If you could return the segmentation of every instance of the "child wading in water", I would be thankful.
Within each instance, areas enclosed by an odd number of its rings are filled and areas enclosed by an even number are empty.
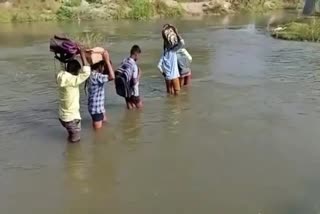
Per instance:
[[[162,74],[164,76],[166,85],[167,93],[170,94],[178,95],[178,94],[180,90],[180,83],[179,78],[180,76],[178,64],[177,51],[178,50],[184,45],[184,41],[178,34],[175,28],[172,27],[177,38],[177,43],[173,45],[169,43],[168,39],[163,36],[164,38],[164,50],[162,55],[158,64],[158,68]],[[168,26],[170,25],[166,25],[164,26]]]
[[[189,85],[191,81],[191,67],[192,57],[185,48],[182,48],[177,51],[177,56],[179,71],[180,77],[179,79],[180,83],[180,87]]]
[[[73,59],[66,64],[66,71],[60,71],[57,75],[57,80],[59,95],[59,119],[61,123],[66,129],[69,135],[68,140],[73,143],[80,141],[81,122],[80,109],[80,98],[79,85],[85,81],[90,75],[90,67],[89,67],[83,50],[81,50],[80,53],[83,68],[78,60]]]
[[[92,125],[94,129],[101,129],[103,122],[107,122],[107,118],[105,112],[105,90],[104,83],[114,80],[114,72],[110,60],[108,52],[101,48],[95,48],[90,50],[92,55],[90,56],[91,62],[91,68],[92,72],[87,82],[88,100],[88,110],[92,118]]]
[[[136,108],[140,108],[142,107],[142,103],[139,92],[139,81],[141,77],[141,71],[136,62],[137,62],[141,53],[141,48],[137,45],[135,45],[131,48],[130,53],[130,57],[125,58],[119,67],[116,71],[116,83],[115,81],[117,94],[125,98],[126,104],[128,109]]]

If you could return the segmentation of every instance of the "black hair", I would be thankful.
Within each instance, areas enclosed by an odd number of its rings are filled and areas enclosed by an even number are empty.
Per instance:
[[[74,75],[78,75],[81,68],[81,66],[80,64],[77,60],[73,59],[71,60],[68,62],[67,61],[66,67],[66,71]]]
[[[105,65],[105,61],[101,61],[99,62],[94,64],[90,66],[92,71],[96,71],[100,73],[108,74],[109,72],[108,68]],[[109,61],[112,66],[112,62],[110,59]]]
[[[140,54],[141,52],[141,50],[139,46],[137,45],[133,45],[130,51],[130,55],[133,55],[137,53]]]
[[[101,69],[104,65],[106,63],[103,61],[99,61],[101,62],[96,63],[92,65],[91,64],[91,69],[95,71],[102,72]]]

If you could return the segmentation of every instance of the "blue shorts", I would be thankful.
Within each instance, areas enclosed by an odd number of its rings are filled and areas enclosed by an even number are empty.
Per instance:
[[[100,113],[96,114],[91,114],[91,115],[93,122],[98,122],[103,121],[104,117],[104,113]]]

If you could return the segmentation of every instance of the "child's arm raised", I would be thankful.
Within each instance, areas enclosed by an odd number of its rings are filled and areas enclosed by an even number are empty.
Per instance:
[[[114,80],[115,76],[113,68],[110,61],[109,53],[106,50],[103,54],[103,58],[106,64],[106,68],[108,71],[108,80],[110,81]]]
[[[83,67],[80,71],[78,75],[58,75],[57,80],[58,85],[61,87],[76,87],[78,86],[86,80],[90,75],[91,71],[90,66],[88,66],[88,63],[85,56],[84,50],[81,49],[80,52],[81,60],[83,65],[84,65]]]

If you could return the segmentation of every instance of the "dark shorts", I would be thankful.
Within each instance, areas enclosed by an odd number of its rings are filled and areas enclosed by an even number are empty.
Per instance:
[[[125,98],[126,102],[128,103],[129,102],[133,104],[138,105],[139,104],[141,100],[140,101],[140,96],[132,96],[128,98]]]
[[[92,120],[95,122],[99,122],[104,120],[104,114],[102,113],[98,113],[100,114],[91,114]]]
[[[81,120],[77,120],[77,119],[72,121],[66,122],[59,119],[63,127],[65,127],[68,132],[69,135],[68,140],[71,142],[76,142],[80,141],[81,122]]]

